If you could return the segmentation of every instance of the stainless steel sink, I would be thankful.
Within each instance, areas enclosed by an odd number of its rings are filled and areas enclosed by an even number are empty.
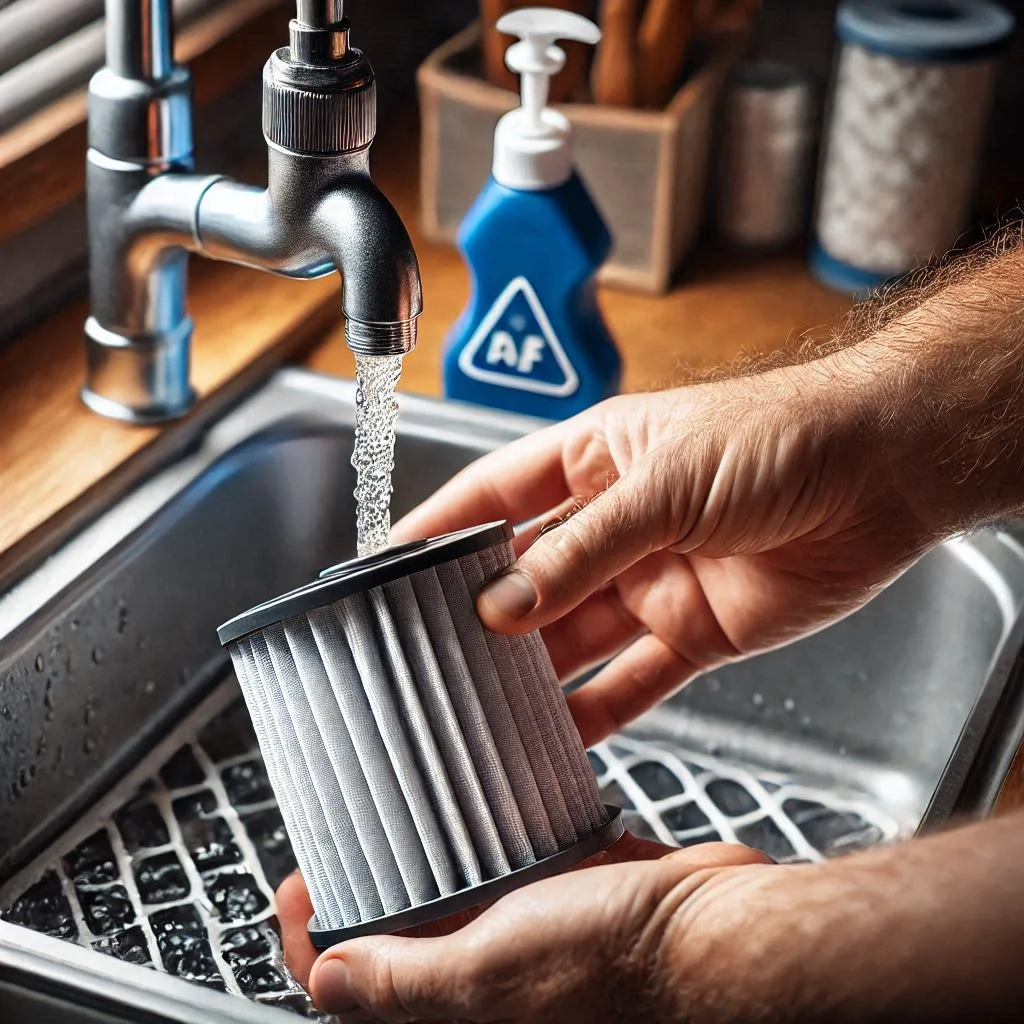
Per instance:
[[[221,984],[190,985],[169,974],[165,956],[153,972],[96,951],[109,945],[102,921],[73,944],[24,928],[17,901],[41,878],[81,913],[85,897],[117,886],[107,877],[76,889],[83,842],[103,831],[150,946],[160,920],[130,877],[132,848],[121,820],[125,801],[153,801],[179,846],[193,821],[227,820],[241,859],[216,870],[254,879],[254,920],[263,928],[273,871],[256,855],[249,820],[271,810],[255,799],[260,767],[245,739],[226,745],[211,734],[211,718],[238,728],[237,693],[213,627],[242,608],[300,583],[353,552],[352,384],[290,369],[211,424],[195,422],[169,439],[162,462],[53,551],[0,596],[0,916],[0,1004],[26,1010],[57,1005],[69,1020],[82,1002],[125,1021],[145,1014],[179,1020],[273,1020],[277,1009],[210,991]],[[1024,633],[1024,534],[1009,526],[951,542],[932,553],[863,611],[805,641],[704,677],[591,756],[608,798],[625,806],[631,828],[669,842],[694,843],[720,836],[761,846],[782,860],[812,859],[911,834],[960,813],[987,810],[1023,730],[1017,658]],[[537,427],[537,421],[406,396],[402,401],[393,507],[404,512],[479,454]],[[188,852],[182,854],[199,916],[216,915],[218,891]],[[209,789],[212,803],[187,820],[181,808]],[[180,774],[182,745],[199,766],[195,780]],[[214,959],[237,993],[228,953],[214,949]],[[294,992],[282,989],[264,1002],[294,1004]],[[238,802],[231,787],[240,779],[251,791]],[[216,945],[224,928],[202,936]]]

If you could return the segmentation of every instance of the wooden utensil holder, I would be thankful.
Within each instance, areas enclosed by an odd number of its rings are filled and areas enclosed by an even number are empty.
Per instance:
[[[670,288],[675,271],[696,242],[704,212],[716,103],[725,76],[742,53],[747,35],[732,31],[711,37],[694,47],[689,74],[665,109],[657,111],[574,103],[558,106],[573,123],[575,162],[616,240],[613,253],[600,274],[603,282],[660,295]],[[494,126],[501,115],[519,105],[517,94],[488,84],[480,74],[480,27],[474,24],[435,50],[419,68],[418,81],[422,121],[421,164],[421,202],[424,233],[433,241],[453,242],[459,225],[490,174]]]

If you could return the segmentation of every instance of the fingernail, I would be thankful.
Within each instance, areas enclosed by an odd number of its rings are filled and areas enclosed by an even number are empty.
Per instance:
[[[332,958],[321,963],[317,969],[311,986],[314,991],[317,1005],[320,1010],[331,1013],[342,1013],[356,1008],[357,1004],[352,998],[349,981],[349,970],[347,964],[340,959]]]
[[[486,586],[481,593],[481,598],[487,601],[497,612],[506,617],[514,619],[522,618],[534,608],[538,599],[536,590],[531,579],[521,572],[513,571],[501,576]]]

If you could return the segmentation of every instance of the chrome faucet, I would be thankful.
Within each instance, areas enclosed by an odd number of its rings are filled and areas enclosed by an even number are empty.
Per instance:
[[[193,172],[190,75],[174,62],[171,0],[107,0],[107,64],[90,81],[87,171],[91,313],[86,323],[87,375],[81,397],[100,415],[137,423],[153,423],[184,415],[196,399],[188,377],[192,323],[186,309],[186,265],[189,252],[298,278],[314,278],[340,271],[346,342],[356,354],[404,355],[416,345],[416,320],[422,308],[419,268],[409,236],[394,208],[370,180],[368,154],[376,129],[375,81],[369,61],[351,45],[342,0],[297,0],[297,17],[290,22],[290,45],[273,52],[263,71],[263,130],[269,153],[269,186],[266,190]]]

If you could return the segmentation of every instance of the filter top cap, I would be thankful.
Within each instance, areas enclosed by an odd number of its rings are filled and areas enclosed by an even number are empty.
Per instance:
[[[513,529],[509,521],[498,521],[436,537],[418,540],[386,549],[376,554],[344,562],[324,570],[317,579],[297,589],[253,607],[222,624],[217,630],[220,643],[225,646],[249,634],[290,618],[331,604],[343,598],[507,542],[513,538]]]

